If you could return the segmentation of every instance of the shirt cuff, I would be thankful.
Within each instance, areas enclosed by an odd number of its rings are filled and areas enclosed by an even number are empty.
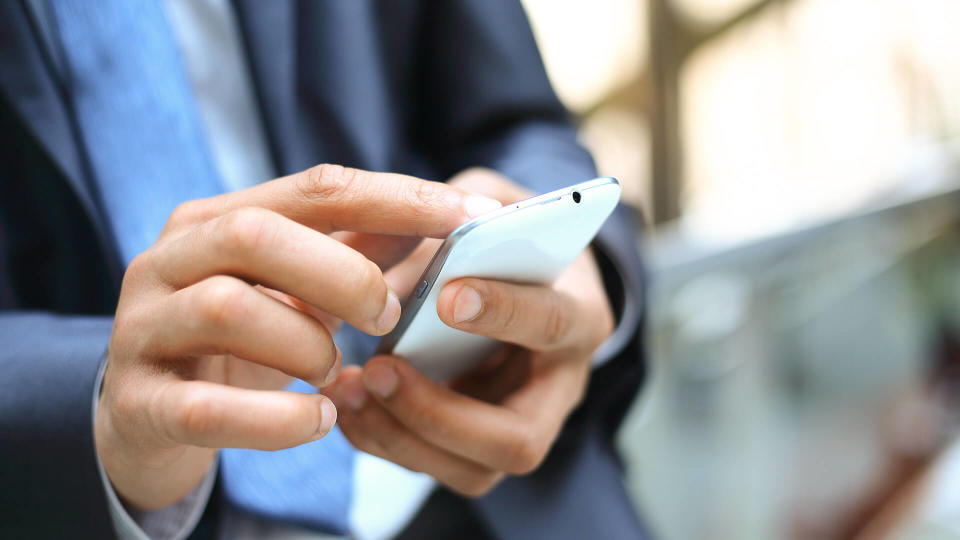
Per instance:
[[[200,484],[181,500],[165,508],[149,511],[136,510],[125,506],[120,500],[108,478],[97,454],[97,466],[108,500],[108,508],[116,535],[123,540],[161,539],[166,540],[178,540],[186,538],[196,527],[209,501],[216,478],[217,462],[213,464]],[[95,422],[101,387],[107,359],[104,359],[99,369],[92,399],[92,418]]]

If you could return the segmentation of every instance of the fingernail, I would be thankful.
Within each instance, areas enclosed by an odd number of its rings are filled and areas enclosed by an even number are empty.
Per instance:
[[[386,304],[376,323],[377,328],[380,333],[387,333],[395,326],[399,319],[401,310],[401,306],[398,298],[395,292],[388,287],[388,291]]]
[[[327,386],[336,380],[340,373],[342,369],[342,354],[338,347],[336,351],[336,356],[335,363],[327,373],[323,382],[323,386]]]
[[[341,396],[350,408],[354,410],[360,410],[364,405],[367,398],[367,391],[358,379],[354,379],[346,381],[340,390]]]
[[[321,413],[321,417],[317,432],[318,437],[321,437],[327,434],[336,422],[337,418],[337,411],[335,406],[332,401],[324,396],[322,396],[320,405]]]
[[[386,364],[379,364],[364,370],[363,379],[365,386],[371,391],[385,399],[390,397],[395,391],[398,385],[398,375],[393,366]]]
[[[472,218],[503,207],[499,201],[484,196],[476,195],[468,195],[464,198],[463,205],[464,211]]]
[[[455,323],[460,323],[472,320],[478,316],[483,306],[482,298],[474,288],[467,286],[462,286],[455,299],[454,304],[453,318]]]

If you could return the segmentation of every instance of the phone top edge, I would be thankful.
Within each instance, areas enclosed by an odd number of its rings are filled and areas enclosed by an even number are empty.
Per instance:
[[[469,232],[481,225],[529,207],[555,202],[576,191],[583,192],[600,187],[614,185],[620,188],[620,182],[615,177],[599,177],[594,179],[508,204],[499,209],[488,212],[461,225],[447,236],[415,283],[413,291],[424,281],[428,284],[419,296],[412,291],[404,301],[401,308],[401,317],[394,329],[380,339],[376,350],[376,354],[390,354],[393,349],[427,298],[453,246]]]
[[[539,195],[534,196],[505,205],[501,208],[484,214],[461,225],[449,234],[445,240],[455,240],[481,224],[491,221],[525,208],[552,202],[576,191],[584,192],[594,188],[612,185],[620,187],[619,181],[612,177],[600,177],[594,179]]]

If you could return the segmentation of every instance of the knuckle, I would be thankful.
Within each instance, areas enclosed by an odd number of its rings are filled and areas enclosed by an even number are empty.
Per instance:
[[[154,254],[152,250],[148,249],[133,258],[125,270],[122,282],[122,287],[128,287],[141,280],[148,274],[153,264]]]
[[[269,242],[271,231],[276,231],[272,213],[264,209],[253,207],[245,207],[231,212],[224,216],[220,222],[221,234],[221,239],[227,250],[242,254],[254,252]]]
[[[174,429],[169,422],[169,411],[163,405],[170,388],[169,382],[149,395],[146,399],[146,407],[145,411],[146,423],[159,438],[168,443],[177,443],[180,439]]]
[[[336,199],[344,197],[350,190],[351,186],[359,174],[359,170],[334,164],[320,164],[309,169],[301,176],[297,186],[303,197],[309,200],[316,199]]]
[[[187,438],[193,438],[208,435],[221,424],[222,412],[214,400],[205,394],[196,392],[186,394],[176,418],[176,424]]]
[[[112,393],[108,402],[110,405],[110,414],[118,421],[118,425],[125,425],[130,423],[130,421],[138,416],[140,412],[140,401],[135,392],[121,390]]]
[[[425,216],[431,209],[442,207],[442,195],[448,186],[436,182],[417,180],[412,182],[411,189],[405,189],[404,192],[407,204],[405,206],[418,218]]]
[[[464,496],[471,498],[479,498],[489,493],[499,482],[503,476],[493,471],[486,471],[472,474],[450,486],[454,490]]]
[[[518,430],[518,433],[508,451],[508,456],[506,472],[516,475],[525,475],[535,470],[542,462],[546,455],[546,449],[534,430]]]
[[[197,310],[202,321],[214,327],[229,326],[243,319],[246,315],[247,309],[246,305],[248,289],[247,285],[236,279],[224,276],[217,276],[205,280],[198,299]]]
[[[191,200],[182,203],[175,207],[168,219],[166,224],[170,227],[175,228],[195,223],[201,220],[203,213],[203,205],[200,200]]]
[[[148,306],[131,303],[118,309],[114,321],[108,353],[108,358],[112,361],[125,361],[131,358],[135,358],[151,349],[153,332],[143,330],[151,328],[151,316]]]

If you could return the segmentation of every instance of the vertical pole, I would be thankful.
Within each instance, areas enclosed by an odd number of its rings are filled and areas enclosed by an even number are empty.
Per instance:
[[[650,116],[651,120],[652,206],[654,223],[658,224],[680,217],[680,202],[683,186],[682,153],[680,131],[679,78],[686,36],[668,0],[649,0],[649,16],[650,56],[652,96]]]

